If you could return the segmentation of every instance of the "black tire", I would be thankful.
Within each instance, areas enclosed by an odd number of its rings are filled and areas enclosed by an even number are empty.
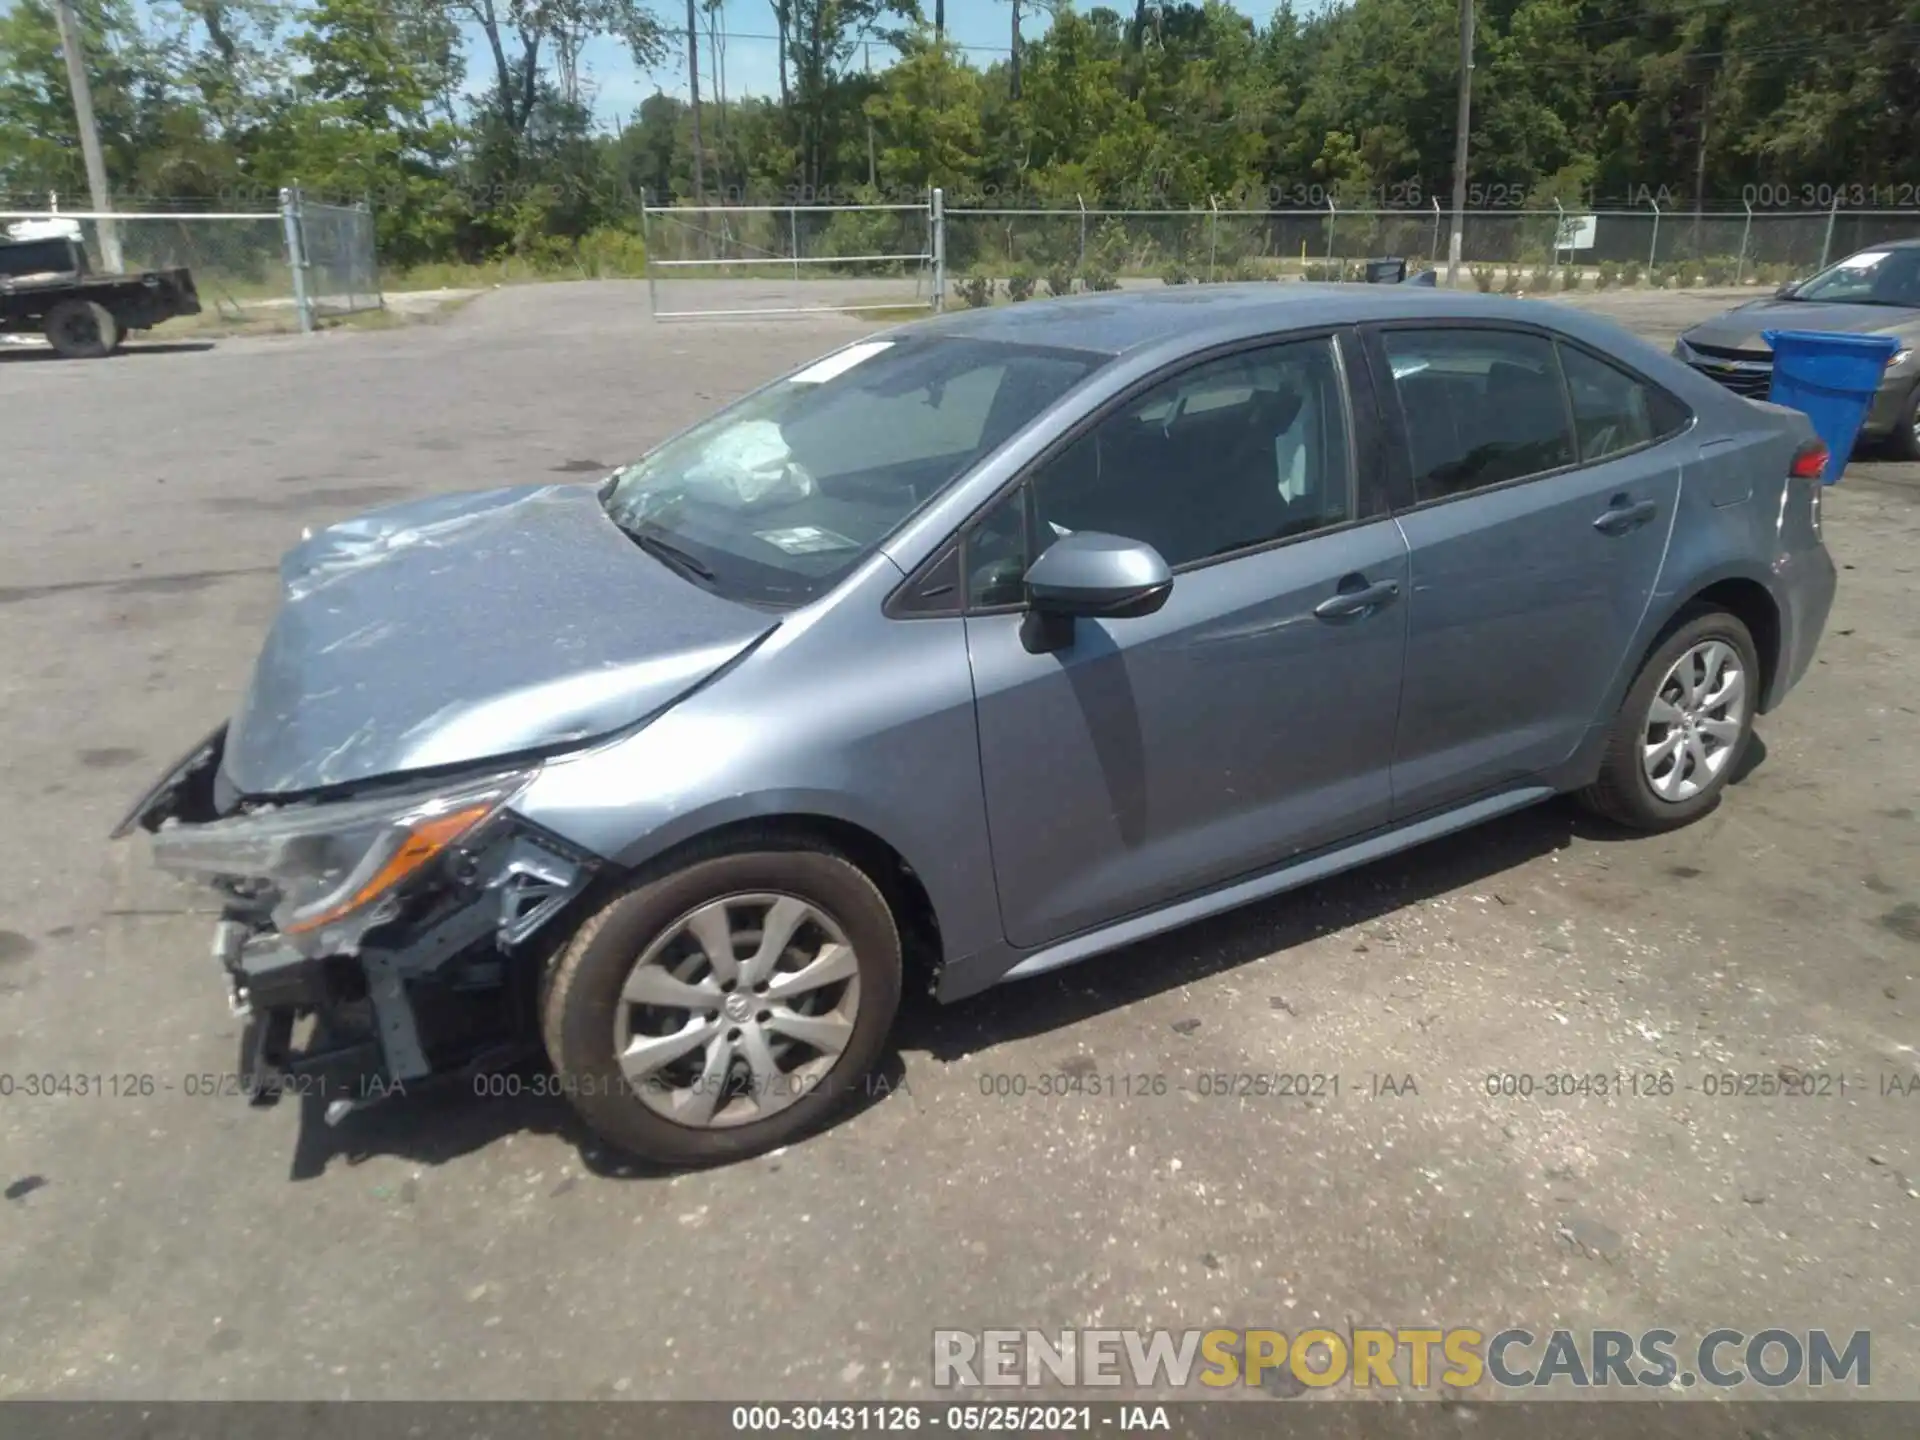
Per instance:
[[[75,298],[59,301],[46,315],[43,330],[46,338],[58,354],[69,359],[103,358],[115,351],[122,337],[117,319],[108,308],[97,303]]]
[[[823,1127],[860,1094],[888,1039],[901,994],[902,946],[894,914],[874,882],[847,858],[825,847],[761,837],[753,847],[699,858],[662,877],[641,880],[590,913],[554,959],[544,987],[542,1018],[547,1053],[574,1108],[599,1136],[620,1150],[663,1166],[684,1167],[737,1161],[778,1147]],[[730,1127],[694,1128],[651,1110],[624,1075],[614,1053],[615,1011],[629,973],[650,944],[694,909],[719,897],[764,892],[793,896],[831,916],[855,951],[860,1000],[848,1043],[823,1078],[784,1108]]]
[[[1696,609],[1683,614],[1645,660],[1626,696],[1609,732],[1598,778],[1575,797],[1590,810],[1625,827],[1647,832],[1662,832],[1690,824],[1715,808],[1730,777],[1737,773],[1752,738],[1755,709],[1760,697],[1760,673],[1755,645],[1745,624],[1733,614],[1715,609]],[[1684,800],[1670,801],[1656,794],[1643,769],[1641,748],[1656,691],[1676,662],[1691,648],[1717,638],[1737,651],[1746,685],[1738,736],[1721,768],[1697,793]]]
[[[1920,383],[1909,394],[1887,443],[1888,453],[1895,459],[1907,462],[1920,461]]]

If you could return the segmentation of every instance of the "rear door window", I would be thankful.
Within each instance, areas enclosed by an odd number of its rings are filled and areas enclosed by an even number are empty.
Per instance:
[[[1403,417],[1417,502],[1443,499],[1576,464],[1578,453],[1556,348],[1548,338],[1531,333],[1466,327],[1449,329],[1395,329],[1382,335]]]

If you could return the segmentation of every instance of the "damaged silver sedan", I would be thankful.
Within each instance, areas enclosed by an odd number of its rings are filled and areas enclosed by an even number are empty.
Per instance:
[[[333,1120],[396,1087],[542,1061],[594,1131],[621,1148],[668,1164],[729,1160],[786,1144],[871,1084],[907,983],[948,1001],[1077,962],[1567,792],[1629,827],[1670,830],[1706,815],[1740,773],[1754,724],[1808,672],[1835,590],[1820,527],[1821,447],[1803,415],[1749,402],[1576,310],[1428,290],[1296,285],[1105,296],[952,315],[850,345],[726,408],[601,482],[445,496],[382,510],[311,535],[284,559],[282,603],[239,710],[136,806],[119,831],[151,830],[158,864],[224,895],[214,949],[246,1028],[245,1071],[262,1096],[283,1076],[326,1076]]]

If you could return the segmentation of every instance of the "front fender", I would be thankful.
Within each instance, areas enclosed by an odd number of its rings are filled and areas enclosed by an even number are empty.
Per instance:
[[[832,633],[828,625],[783,628],[733,670],[637,731],[613,743],[549,762],[516,804],[517,811],[561,837],[624,867],[637,867],[692,839],[741,821],[822,818],[858,827],[886,844],[910,866],[928,891],[948,954],[966,954],[1001,941],[999,914],[988,843],[972,685],[963,624],[957,617],[888,621],[875,606],[859,615],[855,634]]]

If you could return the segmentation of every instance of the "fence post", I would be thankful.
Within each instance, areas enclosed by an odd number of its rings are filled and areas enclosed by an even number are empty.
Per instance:
[[[931,245],[935,286],[934,305],[936,313],[943,313],[945,292],[945,238],[944,234],[945,216],[943,188],[937,187],[932,189],[931,204]]]
[[[377,229],[370,194],[361,206],[366,216],[366,234],[367,254],[379,306],[383,312],[387,309],[379,262]]]
[[[1217,202],[1214,196],[1209,195],[1209,259],[1207,275],[1207,283],[1214,283],[1217,252]]]
[[[1086,254],[1087,216],[1083,198],[1076,192],[1076,200],[1079,210],[1079,257],[1076,268],[1082,272],[1085,270]]]
[[[1439,199],[1436,195],[1432,201],[1434,213],[1434,223],[1432,240],[1430,246],[1430,266],[1437,267],[1437,253],[1440,227],[1442,215]]]
[[[280,189],[280,197],[288,265],[293,284],[295,305],[301,334],[311,334],[313,329],[313,319],[306,281],[306,263],[299,190],[297,185]]]
[[[643,250],[643,267],[648,286],[650,318],[658,318],[657,294],[657,273],[655,268],[653,244],[651,239],[649,210],[646,187],[642,186],[639,194]]]
[[[1836,188],[1830,208],[1818,269],[1824,270],[1828,264],[1831,244],[1838,209],[1839,193]]]
[[[1661,213],[1656,197],[1649,195],[1649,202],[1654,212],[1654,218],[1652,230],[1652,239],[1650,245],[1648,267],[1650,272],[1654,269],[1657,263],[1657,249],[1659,224]]]
[[[1327,259],[1330,265],[1333,261],[1337,210],[1334,199],[1329,195],[1327,203],[1329,217],[1328,226]]]
[[[800,278],[799,261],[799,242],[797,218],[797,207],[790,207],[789,211],[791,244],[792,248],[792,267],[793,277],[796,281]]]
[[[1552,257],[1553,268],[1558,268],[1560,264],[1561,237],[1566,231],[1564,207],[1559,199],[1555,196],[1556,226]],[[1569,248],[1569,264],[1571,264],[1571,245]]]
[[[1736,287],[1744,283],[1744,262],[1748,247],[1752,220],[1752,210],[1750,202],[1743,199],[1745,214],[1742,238],[1736,264]]]

